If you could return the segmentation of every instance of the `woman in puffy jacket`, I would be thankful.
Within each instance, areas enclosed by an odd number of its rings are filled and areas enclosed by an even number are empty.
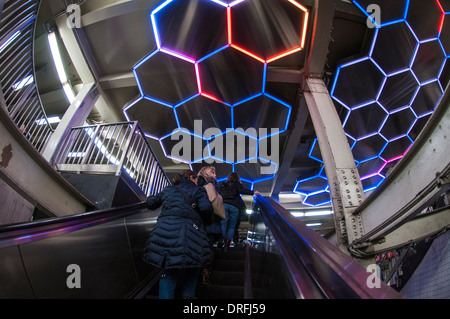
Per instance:
[[[207,235],[202,224],[211,222],[213,212],[213,208],[209,200],[205,188],[197,186],[197,175],[192,170],[186,170],[181,174],[177,175],[173,182],[174,186],[168,186],[161,192],[147,199],[147,206],[153,210],[162,206],[161,213],[146,245],[144,253],[144,261],[164,270],[159,285],[159,299],[173,299],[177,282],[183,269],[185,280],[182,290],[183,298],[194,298],[197,283],[201,269],[208,265],[210,261],[210,252]]]
[[[234,236],[241,213],[245,214],[246,206],[240,195],[256,195],[260,194],[259,192],[244,188],[242,184],[238,173],[233,172],[228,175],[227,181],[223,182],[220,187],[223,198],[226,215],[226,219],[221,221],[221,227],[224,240],[224,249],[227,250]]]

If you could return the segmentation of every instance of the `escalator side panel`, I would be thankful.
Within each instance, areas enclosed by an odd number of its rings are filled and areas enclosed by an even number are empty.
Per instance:
[[[41,299],[52,298],[121,298],[136,286],[137,282],[130,253],[124,219],[119,219],[96,227],[84,229],[79,231],[26,244],[21,247],[24,264],[28,272],[29,277],[37,298]],[[68,265],[79,265],[79,271],[81,288],[69,288],[66,281],[71,278],[75,282],[75,273],[68,272]]]
[[[136,274],[139,282],[144,281],[150,274],[156,270],[155,268],[145,263],[142,258],[145,245],[149,237],[151,230],[155,227],[157,218],[160,213],[160,209],[153,211],[146,210],[141,213],[127,217],[126,219],[126,223],[130,246],[132,256],[136,271]]]
[[[34,298],[34,295],[30,285],[24,268],[21,259],[19,248],[18,246],[13,246],[5,248],[1,249],[0,268],[0,299],[10,298],[15,299],[29,299]]]

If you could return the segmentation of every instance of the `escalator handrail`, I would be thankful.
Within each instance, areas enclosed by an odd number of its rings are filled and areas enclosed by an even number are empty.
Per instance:
[[[44,219],[39,221],[16,224],[9,225],[0,227],[0,248],[18,245],[30,242],[64,234],[105,223],[141,212],[146,206],[145,202],[141,202],[124,206],[72,215],[68,216]]]
[[[326,298],[351,298],[374,299],[401,299],[402,297],[399,293],[380,280],[379,286],[371,288],[367,284],[373,275],[361,265],[318,234],[292,215],[280,205],[271,199],[259,195],[255,197],[256,204],[260,207],[261,213],[265,219],[270,220],[270,230],[274,233],[278,233],[277,244],[283,246],[288,246],[283,250],[292,251],[297,255],[297,260],[292,261],[292,257],[288,257],[287,262],[298,262],[303,264],[308,273],[319,286]]]

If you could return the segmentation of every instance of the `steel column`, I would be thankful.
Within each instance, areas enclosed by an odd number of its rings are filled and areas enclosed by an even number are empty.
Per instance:
[[[359,174],[345,133],[333,102],[325,85],[321,79],[306,78],[305,82],[306,86],[304,94],[313,123],[318,140],[328,179],[334,213],[337,240],[341,250],[346,251],[348,243],[362,236],[364,232],[362,221],[360,215],[354,215],[353,212],[362,202],[365,196]]]

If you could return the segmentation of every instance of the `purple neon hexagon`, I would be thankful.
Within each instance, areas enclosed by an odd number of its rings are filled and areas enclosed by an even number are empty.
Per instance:
[[[228,43],[227,26],[227,14],[226,7],[214,1],[208,0],[173,0],[165,2],[151,14],[152,24],[158,48],[166,48],[182,54],[192,59],[197,60],[213,52]]]

